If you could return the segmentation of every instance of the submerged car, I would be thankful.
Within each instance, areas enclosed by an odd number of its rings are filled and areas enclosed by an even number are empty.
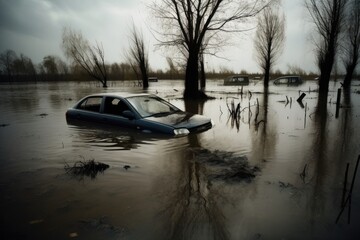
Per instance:
[[[248,76],[240,75],[236,75],[234,76],[230,76],[224,79],[224,86],[234,86],[249,85],[249,78]]]
[[[211,119],[201,115],[184,112],[158,96],[150,94],[134,94],[112,93],[104,93],[102,94],[95,94],[87,96],[82,99],[66,112],[66,117],[68,121],[75,120],[80,120],[115,125],[122,127],[136,129],[146,132],[170,134],[177,136],[182,136],[191,133],[196,133],[205,131],[214,127]]]
[[[284,77],[280,77],[274,80],[274,84],[277,85],[299,85],[303,83],[302,78],[299,76],[282,76]]]

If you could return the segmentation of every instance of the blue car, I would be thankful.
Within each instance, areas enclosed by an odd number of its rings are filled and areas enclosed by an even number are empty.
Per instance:
[[[176,136],[183,136],[192,133],[202,132],[212,128],[213,126],[211,119],[201,115],[184,112],[158,96],[150,94],[135,94],[113,93],[104,93],[100,94],[95,94],[87,96],[80,100],[74,107],[67,110],[66,117],[68,121],[75,120],[79,120],[114,125],[127,128],[137,129],[144,132],[169,134]]]

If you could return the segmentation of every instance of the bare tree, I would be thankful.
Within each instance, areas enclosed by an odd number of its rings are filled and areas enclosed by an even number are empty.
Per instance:
[[[349,4],[349,13],[346,20],[346,29],[345,33],[343,46],[342,51],[343,55],[342,58],[346,71],[346,73],[343,86],[346,88],[350,87],[352,77],[357,66],[359,62],[360,56],[360,0],[352,0]]]
[[[66,56],[74,62],[72,63],[79,65],[92,77],[97,80],[101,82],[104,88],[107,87],[107,73],[105,64],[104,51],[103,47],[97,43],[93,46],[90,46],[88,40],[84,38],[80,32],[76,32],[68,28],[64,28],[62,38],[62,47]]]
[[[13,50],[6,50],[5,52],[0,54],[0,64],[2,71],[6,73],[9,81],[12,79],[13,71],[13,67],[14,61],[18,58],[16,54]]]
[[[307,72],[299,66],[294,64],[293,65],[289,64],[287,65],[288,71],[286,71],[290,74],[295,75],[301,75],[299,76],[304,75],[302,76],[307,75]]]
[[[221,38],[221,33],[239,31],[244,30],[239,27],[241,23],[250,18],[253,17],[273,0],[250,0],[238,2],[239,1],[225,0],[164,0],[162,1],[155,1],[151,7],[156,18],[160,20],[162,29],[158,32],[162,38],[160,44],[163,46],[175,46],[179,48],[181,52],[185,54],[186,60],[185,85],[184,98],[203,98],[207,96],[203,92],[199,90],[199,74],[198,69],[200,52],[207,41],[206,48],[212,47],[216,48],[225,39]]]
[[[339,45],[339,37],[344,24],[345,10],[348,0],[306,0],[305,4],[316,27],[316,31],[319,35],[318,40],[316,43],[316,51],[317,63],[320,71],[319,86],[319,102],[326,103],[328,88],[332,70],[335,60]]]
[[[264,87],[268,88],[270,76],[270,72],[275,62],[280,55],[283,49],[285,37],[285,19],[284,15],[280,16],[278,12],[273,9],[269,7],[264,10],[258,17],[258,24],[256,32],[255,41],[255,48],[257,55],[257,60],[264,74]]]
[[[144,42],[144,38],[141,32],[139,32],[134,23],[133,23],[131,31],[130,43],[130,47],[126,55],[127,55],[128,62],[130,63],[134,71],[137,76],[140,74],[141,76],[143,88],[146,89],[149,87],[148,78],[149,65],[148,60],[148,55],[146,47]]]
[[[53,75],[58,74],[58,67],[56,63],[56,57],[51,55],[48,55],[43,58],[42,64],[44,68],[45,73]]]
[[[174,77],[174,75],[178,75],[179,71],[177,67],[174,62],[173,58],[169,57],[166,57],[166,60],[169,66],[169,71],[168,71],[170,74],[170,78],[173,79]]]
[[[25,80],[36,80],[36,71],[32,61],[30,58],[21,53],[19,58],[15,58],[12,63],[11,65],[12,67],[12,73],[17,79],[22,81]]]

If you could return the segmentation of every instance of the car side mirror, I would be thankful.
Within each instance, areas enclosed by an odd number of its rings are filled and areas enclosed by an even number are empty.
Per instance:
[[[133,120],[135,117],[134,113],[129,110],[126,110],[122,112],[122,114],[124,117],[130,119],[128,120]]]

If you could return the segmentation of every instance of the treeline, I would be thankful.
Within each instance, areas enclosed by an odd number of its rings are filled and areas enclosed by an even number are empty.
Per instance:
[[[77,65],[69,65],[59,57],[51,55],[45,56],[41,62],[36,64],[28,57],[23,54],[17,55],[15,51],[11,50],[7,50],[0,54],[0,82],[25,82],[48,81],[82,81],[93,80],[84,70],[83,68]],[[141,76],[137,76],[131,65],[128,63],[114,63],[106,65],[109,78],[109,80],[139,80]],[[151,77],[156,77],[159,79],[165,79],[169,80],[174,79],[184,79],[185,75],[185,72],[183,68],[179,67],[170,66],[168,70],[150,70],[149,75]],[[223,67],[218,71],[213,70],[206,72],[206,77],[210,79],[222,79],[230,75],[239,74],[247,75],[254,77],[262,78],[262,74],[258,73],[251,73],[244,70],[237,73]],[[271,76],[273,79],[279,76],[286,75],[299,75],[306,79],[314,79],[317,75],[313,72],[308,73],[299,67],[288,65],[288,72],[282,72],[279,70],[274,71]]]
[[[4,82],[29,81],[53,81],[76,80],[89,80],[90,78],[83,68],[77,65],[69,65],[58,56],[49,55],[44,57],[41,63],[36,64],[28,57],[23,54],[18,55],[12,50],[7,50],[0,54],[0,81]],[[130,64],[122,63],[114,63],[106,66],[109,73],[109,77],[114,80],[136,79],[136,77],[132,70]]]
[[[48,81],[63,81],[67,80],[72,81],[80,81],[93,80],[84,70],[80,65],[69,65],[58,56],[49,55],[44,57],[41,63],[36,64],[28,57],[23,54],[17,55],[15,51],[11,50],[7,50],[0,54],[0,81],[3,82]],[[108,75],[110,80],[135,80],[139,78],[133,70],[132,66],[127,63],[113,63],[111,64],[106,64]],[[166,71],[159,70],[155,71],[150,71],[149,76],[151,77],[155,76],[161,79],[180,79],[184,77],[183,71],[173,69]]]

